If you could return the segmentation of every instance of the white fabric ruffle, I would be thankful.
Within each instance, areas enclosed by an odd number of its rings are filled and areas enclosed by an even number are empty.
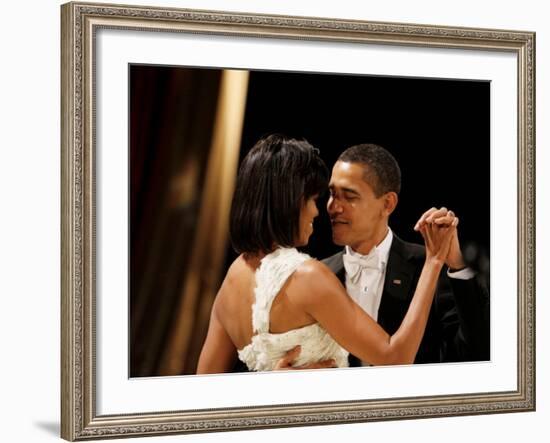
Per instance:
[[[293,248],[280,248],[263,258],[256,274],[255,302],[252,308],[252,325],[255,333],[250,343],[238,352],[239,358],[247,365],[250,370],[259,371],[273,370],[277,362],[291,349],[298,345],[302,346],[299,357],[293,362],[294,367],[325,360],[334,359],[337,367],[348,367],[348,352],[338,345],[319,324],[313,324],[300,328],[277,334],[269,333],[271,307],[274,300],[287,280],[304,261],[311,259],[309,255],[301,253]]]

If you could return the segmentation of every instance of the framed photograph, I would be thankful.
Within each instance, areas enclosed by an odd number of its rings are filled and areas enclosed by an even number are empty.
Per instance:
[[[62,6],[62,437],[69,440],[204,432],[527,411],[535,410],[535,34],[529,32],[233,13],[71,2]],[[393,235],[411,243],[422,243],[422,237],[412,229],[419,217],[431,207],[449,207],[460,217],[459,242],[469,271],[488,291],[485,333],[473,341],[483,344],[484,353],[417,355],[416,364],[276,371],[248,371],[238,366],[210,375],[195,375],[208,328],[214,299],[236,254],[229,239],[230,210],[239,166],[256,142],[273,133],[311,142],[330,170],[346,147],[367,143],[383,146],[394,156],[401,169],[400,200],[389,222]],[[313,235],[303,251],[320,260],[343,250],[334,243],[327,211],[328,195],[320,195]]]

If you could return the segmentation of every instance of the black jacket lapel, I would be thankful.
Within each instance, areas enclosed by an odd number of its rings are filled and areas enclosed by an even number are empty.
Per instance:
[[[343,262],[343,256],[344,252],[343,250],[321,261],[326,265],[327,265],[338,278],[342,283],[345,288],[345,270]]]
[[[378,314],[378,322],[389,334],[393,334],[399,327],[406,313],[413,294],[412,287],[413,282],[419,271],[416,257],[422,254],[422,248],[419,246],[405,243],[394,234],[386,268],[386,272],[383,292]]]

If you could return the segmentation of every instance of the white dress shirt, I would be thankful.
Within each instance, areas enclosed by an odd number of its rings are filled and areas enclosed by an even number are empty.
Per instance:
[[[346,289],[348,293],[356,303],[360,305],[374,320],[377,320],[378,312],[384,287],[386,267],[393,238],[392,230],[388,228],[388,233],[379,245],[375,246],[366,256],[360,254],[354,251],[348,246],[345,247],[345,251],[343,259],[346,270]],[[353,258],[371,262],[375,259],[378,263],[377,269],[376,266],[359,269],[349,265],[348,256]]]

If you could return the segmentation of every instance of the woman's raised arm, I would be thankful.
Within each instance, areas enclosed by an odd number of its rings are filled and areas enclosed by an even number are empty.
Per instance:
[[[348,296],[339,280],[325,265],[316,261],[308,261],[301,266],[295,275],[294,283],[288,291],[305,312],[314,317],[340,345],[364,361],[377,365],[413,363],[423,336],[439,275],[448,252],[451,239],[459,219],[455,219],[449,227],[440,227],[433,225],[426,225],[421,230],[426,246],[426,260],[409,308],[398,330],[391,336],[384,331],[382,327]]]

